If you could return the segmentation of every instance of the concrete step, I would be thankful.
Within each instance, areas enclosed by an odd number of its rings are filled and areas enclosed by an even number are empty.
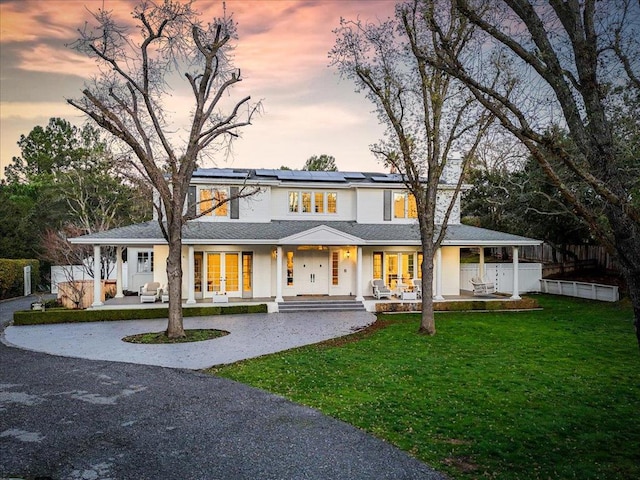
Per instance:
[[[337,300],[333,301],[329,300],[315,300],[311,301],[287,301],[278,304],[279,312],[298,312],[305,311],[309,312],[316,311],[364,311],[365,308],[362,302],[358,302],[351,300]]]

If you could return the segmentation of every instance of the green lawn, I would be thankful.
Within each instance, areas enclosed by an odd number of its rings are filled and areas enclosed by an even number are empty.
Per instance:
[[[541,311],[514,313],[441,313],[436,318],[438,333],[434,338],[417,335],[418,317],[411,314],[381,315],[376,328],[345,339],[289,351],[212,370],[216,374],[271,391],[348,422],[394,444],[454,478],[529,479],[640,479],[640,351],[635,340],[630,304],[608,304],[558,297],[540,296]]]

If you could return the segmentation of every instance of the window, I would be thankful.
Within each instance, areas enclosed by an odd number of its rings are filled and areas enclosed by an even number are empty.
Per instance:
[[[383,252],[373,252],[373,279],[383,279],[382,269],[383,267]]]
[[[394,218],[417,218],[417,209],[416,200],[413,194],[401,193],[397,193],[393,192],[393,206]]]
[[[317,214],[322,214],[326,213],[333,214],[337,214],[337,192],[302,191],[289,191],[288,195],[289,199],[289,213]]]
[[[138,252],[137,257],[137,273],[149,273],[153,272],[153,252]]]
[[[324,213],[324,194],[320,192],[316,192],[314,195],[315,213]]]
[[[291,251],[287,252],[287,286],[293,286],[294,282],[294,269],[293,271],[294,265],[294,260],[293,255],[295,254]]]
[[[408,217],[411,218],[417,218],[417,208],[416,199],[414,195],[409,193],[408,198]]]
[[[289,212],[297,213],[298,211],[298,192],[289,192]]]
[[[211,210],[215,205],[228,199],[227,189],[200,189],[200,211],[203,215],[210,216],[228,216],[228,202],[226,202],[211,211]]]
[[[406,195],[402,193],[393,193],[393,202],[394,218],[405,218],[405,207]]]
[[[339,252],[337,251],[333,251],[332,254],[332,285],[335,285],[334,286],[339,284]]]
[[[302,213],[311,213],[312,209],[311,204],[312,197],[311,192],[302,192]]]
[[[328,193],[327,196],[327,209],[328,213],[334,214],[337,213],[337,193]]]

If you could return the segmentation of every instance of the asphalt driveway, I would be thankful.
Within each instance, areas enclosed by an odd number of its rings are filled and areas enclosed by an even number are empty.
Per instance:
[[[134,364],[61,357],[0,345],[0,476],[33,479],[225,479],[440,479],[444,477],[396,448],[344,423],[329,418],[314,410],[287,401],[280,397],[227,380],[192,371]],[[6,321],[7,302],[0,305],[0,322]]]

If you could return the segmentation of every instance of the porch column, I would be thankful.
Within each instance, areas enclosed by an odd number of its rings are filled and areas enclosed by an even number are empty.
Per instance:
[[[115,298],[124,298],[123,289],[123,277],[122,254],[123,250],[122,246],[117,246],[116,251],[116,293]]]
[[[195,282],[194,275],[195,265],[194,246],[189,244],[188,249],[188,270],[187,274],[188,282],[188,286],[187,299],[186,304],[196,304],[195,295]]]
[[[485,278],[485,267],[484,269],[485,262],[484,247],[480,247],[479,250],[479,260],[478,275],[483,282]]]
[[[94,263],[93,267],[94,279],[94,300],[91,306],[94,307],[102,306],[103,302],[101,300],[101,270],[100,253],[101,249],[100,245],[94,245]]]
[[[433,300],[440,300],[438,301],[444,300],[442,293],[442,251],[439,247],[436,252],[436,294]]]
[[[282,246],[277,246],[276,253],[276,295],[275,302],[284,302],[282,294],[282,271],[283,273],[282,266],[283,261],[282,252]]]
[[[521,298],[519,294],[519,275],[518,266],[519,262],[518,255],[518,249],[517,245],[512,247],[513,255],[513,292],[511,298],[512,299],[516,300]]]
[[[365,301],[362,292],[362,247],[358,246],[357,248],[356,271],[356,296],[355,301]]]

